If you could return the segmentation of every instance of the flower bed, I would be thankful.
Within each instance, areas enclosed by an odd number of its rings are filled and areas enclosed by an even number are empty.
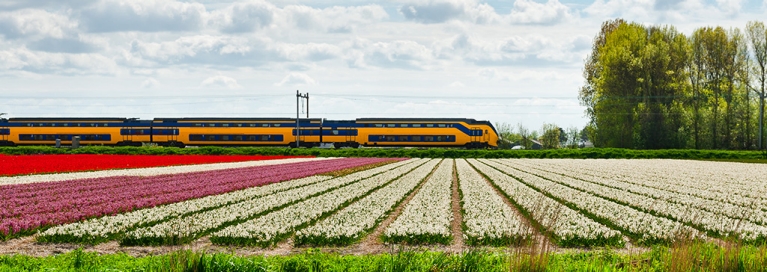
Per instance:
[[[210,155],[122,155],[92,154],[52,155],[0,155],[0,165],[4,165],[0,170],[0,176],[25,175],[32,174],[53,173],[119,169],[139,168],[165,166],[231,162],[280,159],[296,157],[297,156],[246,156],[234,155],[230,156]]]
[[[0,212],[0,237],[32,231],[36,228],[78,221],[92,217],[113,214],[229,192],[262,185],[309,176],[321,173],[383,161],[388,159],[364,158],[338,159],[255,167],[147,177],[124,176],[54,182],[0,186],[0,199],[4,200]]]

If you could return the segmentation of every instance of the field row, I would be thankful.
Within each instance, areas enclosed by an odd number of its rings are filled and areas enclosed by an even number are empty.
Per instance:
[[[206,236],[215,244],[270,247],[292,236],[295,245],[338,246],[354,244],[374,233],[381,233],[375,238],[390,243],[425,244],[451,244],[458,234],[469,245],[509,245],[537,234],[544,234],[561,246],[622,246],[626,241],[646,245],[670,243],[681,237],[735,237],[748,243],[764,241],[767,236],[767,224],[764,219],[763,195],[754,192],[764,187],[764,182],[749,174],[712,171],[709,167],[721,165],[707,162],[642,160],[626,161],[578,160],[452,159],[419,159],[403,160],[336,176],[313,175],[331,169],[342,169],[379,162],[371,159],[334,159],[300,163],[213,171],[167,176],[154,183],[155,177],[149,177],[139,184],[126,177],[95,183],[91,180],[70,184],[72,188],[44,187],[49,193],[37,194],[32,190],[15,190],[18,202],[9,202],[19,209],[28,209],[3,217],[3,223],[39,210],[46,214],[57,214],[44,205],[27,208],[23,203],[49,203],[48,194],[69,197],[76,191],[78,197],[105,190],[114,190],[108,195],[119,195],[126,190],[140,192],[165,186],[158,195],[169,195],[168,202],[117,212],[67,224],[57,224],[40,232],[36,239],[43,242],[97,243],[116,239],[123,245],[154,245],[187,243]],[[455,212],[461,212],[462,233],[454,233],[450,228],[456,218]],[[176,193],[206,191],[205,195],[179,200]],[[104,198],[69,205],[99,205]],[[689,169],[669,173],[668,163]],[[452,211],[453,202],[460,202],[460,211]],[[459,191],[459,199],[452,199],[453,188]],[[757,167],[753,175],[763,173],[765,169]],[[123,201],[135,204],[128,194]],[[392,224],[380,226],[388,217]],[[289,173],[301,173],[290,179]],[[745,186],[752,186],[752,191],[744,190]],[[735,170],[742,165],[732,164]]]
[[[127,212],[134,210],[226,193],[283,181],[386,161],[388,159],[366,158],[344,158],[326,160],[299,162],[285,161],[279,164],[177,174],[169,174],[149,176],[112,176],[97,178],[9,185],[0,186],[0,196],[4,204],[0,206],[0,237],[29,233],[44,227],[79,221],[88,218]]]

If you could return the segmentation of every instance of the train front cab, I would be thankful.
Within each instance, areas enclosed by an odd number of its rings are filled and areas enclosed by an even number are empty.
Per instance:
[[[408,118],[386,119],[363,118],[356,121],[360,132],[358,141],[363,145],[372,147],[463,147],[472,149],[477,148],[492,148],[497,147],[497,135],[494,128],[487,121],[477,121],[473,119],[414,119]]]
[[[148,140],[141,137],[125,137],[124,133],[126,128],[131,129],[142,125],[142,121],[133,119],[119,118],[10,118],[7,123],[2,125],[8,129],[1,132],[8,133],[0,138],[8,145],[55,145],[57,138],[62,145],[71,145],[75,137],[80,136],[80,145],[124,145],[130,143],[133,139],[139,143]]]

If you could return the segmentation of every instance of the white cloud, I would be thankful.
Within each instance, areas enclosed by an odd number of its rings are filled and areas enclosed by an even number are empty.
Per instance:
[[[118,68],[115,62],[111,59],[99,54],[77,54],[55,53],[30,51],[24,48],[15,49],[0,51],[0,70],[7,70],[11,71],[15,70],[46,74],[81,75],[88,75],[92,74],[103,75],[112,75],[116,73]]]
[[[160,31],[191,31],[201,29],[207,12],[204,6],[198,3],[187,3],[170,0],[146,0],[142,1],[124,0],[103,0],[85,9],[80,12],[80,17],[86,28],[92,32],[137,31],[153,32]]]
[[[241,87],[234,78],[229,77],[221,75],[217,75],[215,76],[209,77],[202,81],[201,85],[204,87],[224,87],[232,89],[237,89]]]
[[[213,25],[218,27],[224,32],[230,33],[251,32],[255,31],[261,28],[269,26],[273,22],[274,14],[277,8],[272,4],[262,1],[247,1],[233,4],[223,9],[212,12],[210,21]]]
[[[509,20],[514,23],[527,24],[554,24],[570,18],[572,16],[568,7],[562,4],[557,0],[549,0],[545,3],[539,3],[532,0],[515,0],[513,8],[509,16]]]
[[[153,78],[148,78],[142,82],[141,87],[147,89],[153,89],[157,88],[161,85],[159,81]]]
[[[347,55],[347,64],[351,67],[359,68],[376,67],[393,68],[416,69],[429,69],[434,59],[434,57],[431,49],[414,41],[406,40],[399,40],[388,42],[374,42],[364,39],[357,39],[347,46],[353,51]]]
[[[741,10],[742,8],[742,0],[716,0],[717,3],[720,10],[729,16],[734,16],[738,14]]]
[[[480,3],[475,0],[415,0],[407,2],[399,8],[399,11],[406,19],[428,24],[435,23],[441,23],[453,20],[464,20],[480,24],[499,22],[501,18],[490,5],[484,3]]]
[[[293,72],[284,77],[281,81],[274,84],[276,86],[290,86],[311,85],[318,85],[317,81],[307,75],[303,73],[299,73]]]
[[[269,54],[264,53],[264,47],[268,41],[263,39],[256,39],[252,40],[242,37],[201,35],[182,37],[172,41],[159,42],[144,42],[136,40],[131,43],[131,52],[137,56],[160,63],[200,63],[230,65],[246,65],[265,61]]]
[[[583,10],[587,13],[600,19],[607,17],[617,16],[636,17],[644,18],[649,16],[648,15],[652,13],[655,6],[655,0],[596,0],[588,7]]]
[[[77,28],[78,24],[70,19],[67,15],[48,12],[43,10],[31,9],[26,9],[17,11],[0,13],[0,34],[9,39],[13,39],[25,37],[35,37],[39,36],[57,38],[63,38],[71,33]]]
[[[347,7],[337,6],[321,9],[297,5],[290,5],[279,11],[280,16],[284,19],[286,24],[307,30],[319,30],[329,32],[350,32],[358,26],[372,24],[387,19],[388,15],[384,9],[377,5],[371,5]]]

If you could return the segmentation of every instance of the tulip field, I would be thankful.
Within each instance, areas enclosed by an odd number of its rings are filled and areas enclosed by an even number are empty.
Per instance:
[[[669,244],[682,237],[713,239],[733,238],[746,243],[764,243],[767,233],[767,166],[756,164],[676,160],[526,159],[434,159],[278,157],[266,158],[238,158],[191,160],[166,165],[196,163],[192,165],[106,170],[85,166],[56,174],[25,174],[18,169],[5,171],[14,175],[0,178],[0,240],[29,236],[42,243],[97,244],[116,240],[121,246],[148,246],[186,244],[204,238],[214,244],[270,248],[286,242],[292,246],[331,247],[353,245],[367,241],[387,244],[450,245],[459,242],[468,246],[505,246],[543,234],[560,247],[586,247]],[[150,158],[147,162],[160,162],[162,158]]]

